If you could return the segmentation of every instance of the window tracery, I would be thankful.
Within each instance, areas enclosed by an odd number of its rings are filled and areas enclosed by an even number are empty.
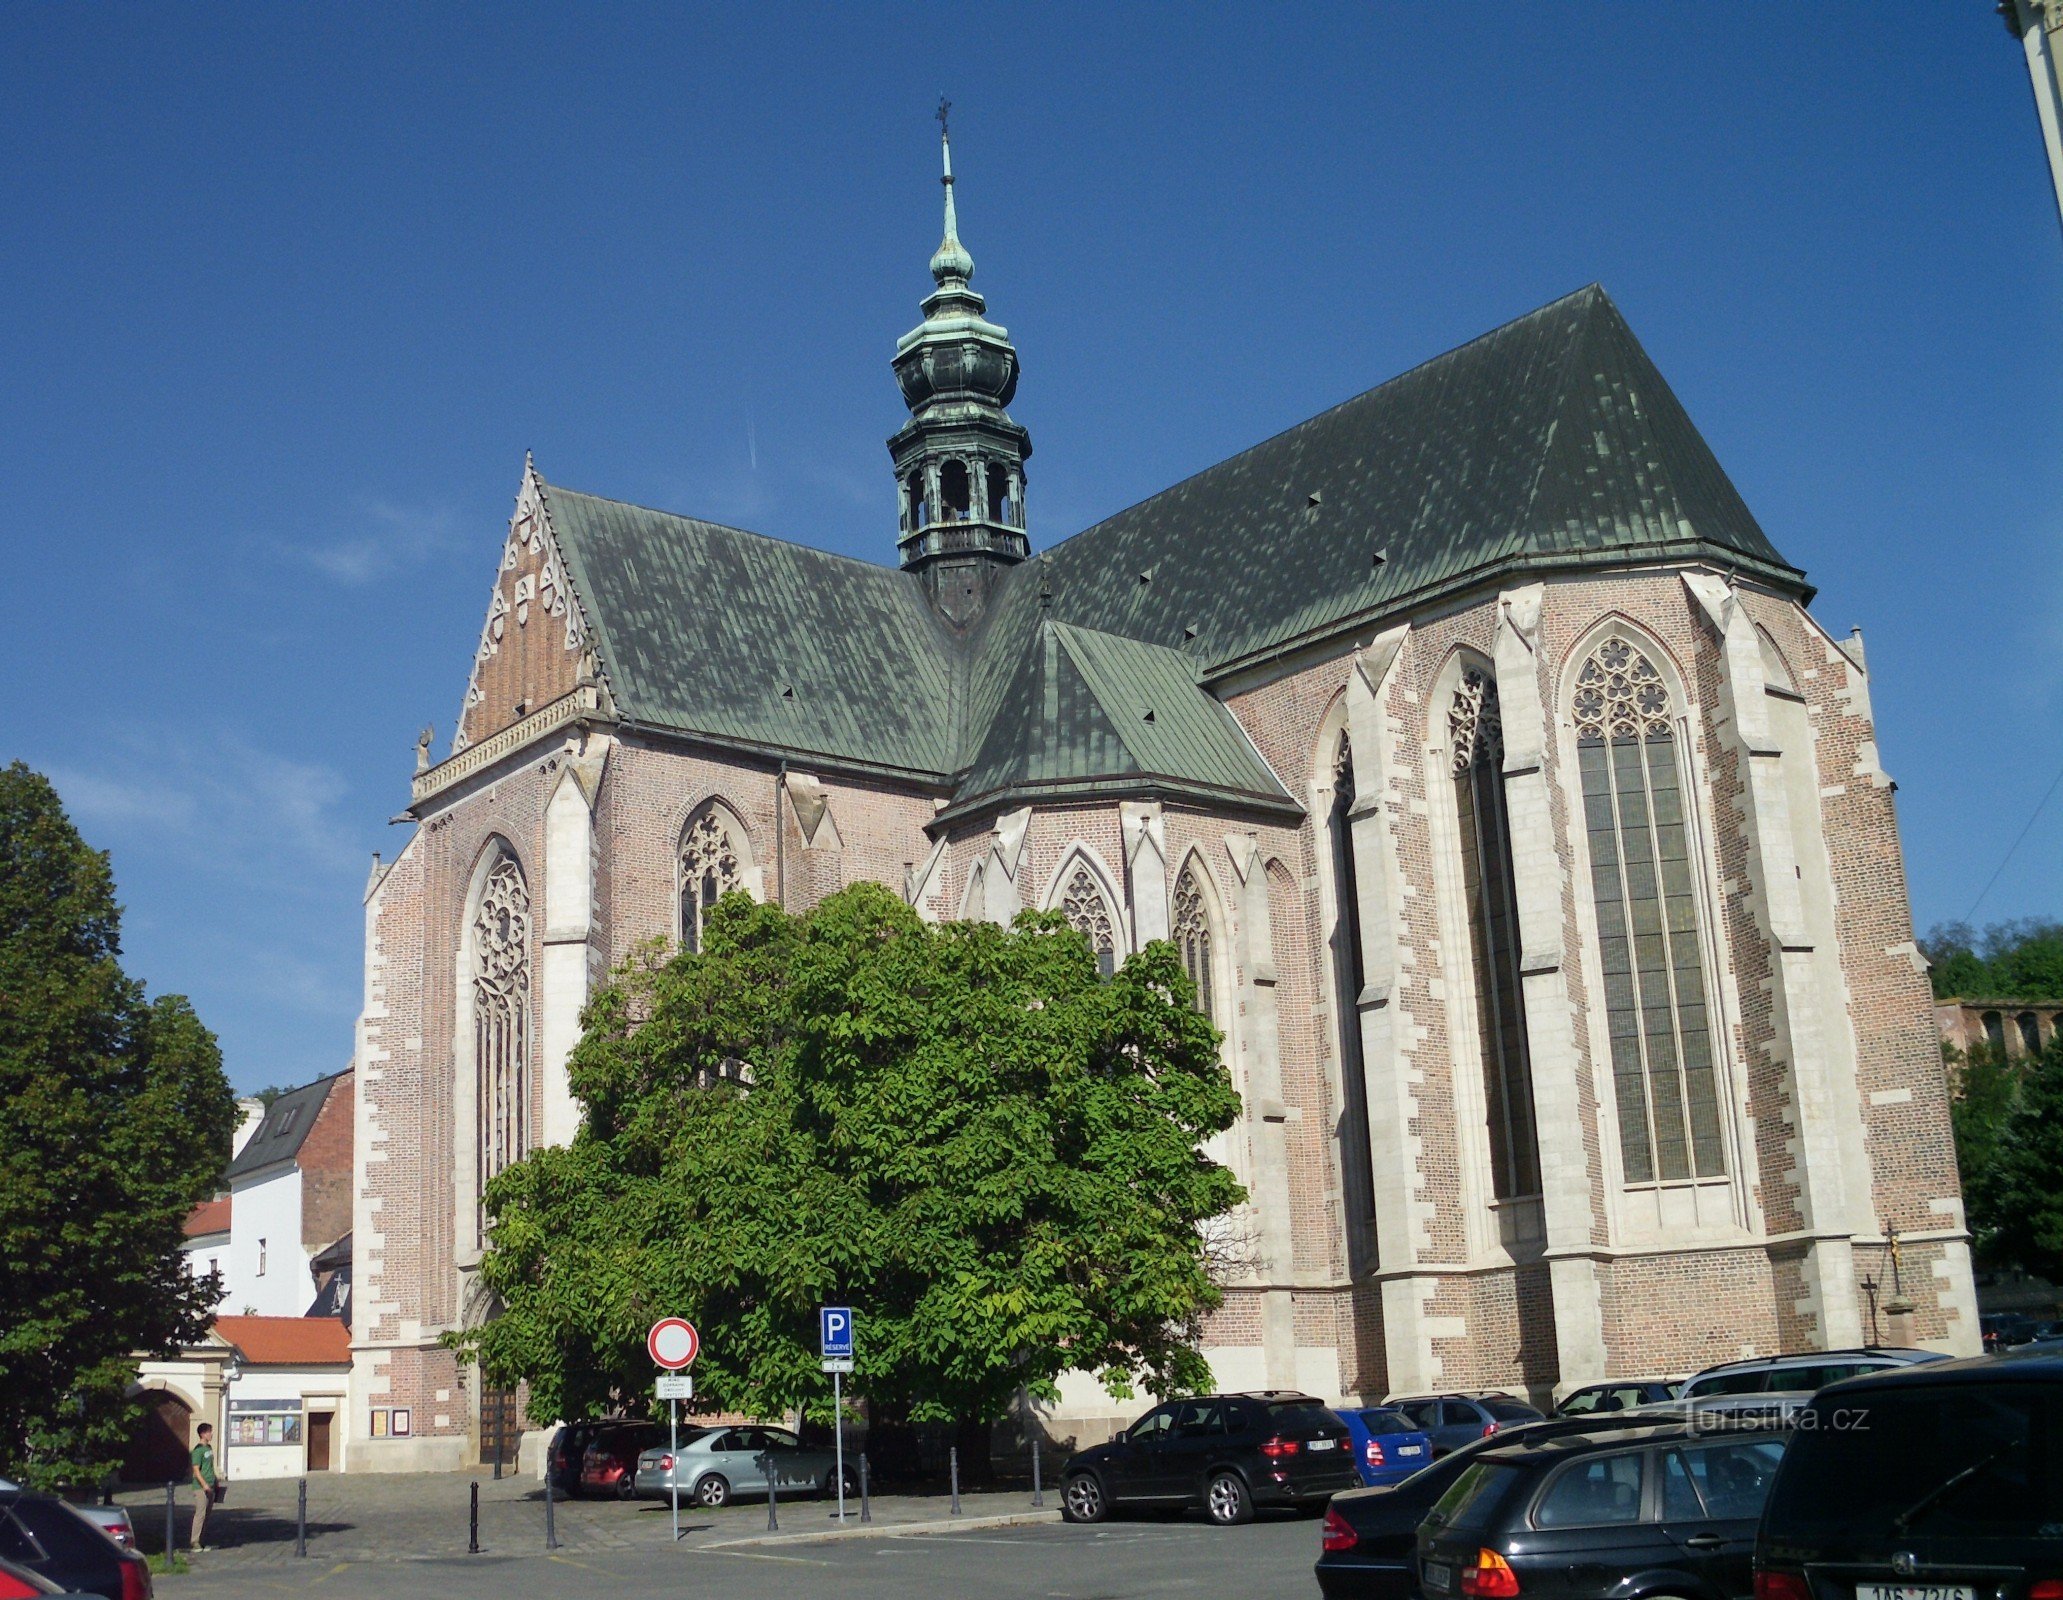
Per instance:
[[[526,1153],[529,1147],[528,1012],[530,980],[530,901],[519,864],[506,854],[490,870],[473,921],[473,998],[478,1125],[476,1194],[483,1195],[488,1181]]]
[[[1105,978],[1114,974],[1116,963],[1116,945],[1115,924],[1101,886],[1085,864],[1077,864],[1070,877],[1060,906],[1068,923],[1084,936],[1096,958],[1099,971]]]
[[[686,949],[700,951],[707,913],[725,893],[744,888],[741,855],[721,814],[713,807],[705,807],[684,830],[680,852],[680,941]]]
[[[1196,991],[1196,1008],[1205,1016],[1215,1021],[1212,975],[1213,940],[1207,904],[1193,865],[1186,865],[1178,878],[1173,899],[1172,935]]]
[[[1725,1169],[1716,1055],[1696,901],[1689,815],[1669,690],[1649,657],[1623,639],[1610,639],[1596,647],[1579,672],[1573,703],[1623,1166],[1629,1184],[1724,1176]]]

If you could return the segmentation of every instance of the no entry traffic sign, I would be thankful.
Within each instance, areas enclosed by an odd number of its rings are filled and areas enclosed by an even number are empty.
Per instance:
[[[691,1365],[699,1350],[699,1337],[693,1325],[681,1318],[666,1318],[654,1323],[648,1334],[648,1350],[656,1365],[668,1371],[679,1371]]]

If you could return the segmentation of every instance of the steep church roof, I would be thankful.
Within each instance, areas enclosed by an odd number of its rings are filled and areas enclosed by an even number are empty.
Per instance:
[[[1190,651],[1214,670],[1493,574],[1641,558],[1705,556],[1801,588],[1803,578],[1774,548],[1609,297],[1593,284],[1376,387],[1063,541],[1006,575],[997,625],[1021,628],[1042,593],[1052,616]]]
[[[1526,573],[1656,559],[1711,559],[1804,594],[1803,576],[1775,550],[1608,296],[1591,285],[1319,415],[1003,571],[982,621],[963,636],[935,615],[919,576],[739,530],[545,485],[540,488],[619,711],[633,721],[742,746],[897,772],[956,791],[948,816],[1016,799],[1124,787],[1269,807],[1294,805],[1229,714],[1199,684],[1268,655],[1403,611],[1441,593]]]

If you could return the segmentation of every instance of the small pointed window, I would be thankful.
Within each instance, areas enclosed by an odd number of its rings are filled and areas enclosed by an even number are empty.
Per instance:
[[[687,950],[701,951],[707,915],[724,894],[744,887],[740,854],[722,815],[712,805],[699,812],[684,830],[680,855],[680,941]]]
[[[1186,866],[1177,881],[1173,906],[1173,935],[1185,968],[1195,988],[1197,1010],[1215,1022],[1212,964],[1213,943],[1207,903],[1194,866]]]
[[[1115,925],[1106,899],[1098,882],[1085,865],[1077,865],[1069,879],[1062,903],[1062,911],[1070,925],[1084,936],[1096,958],[1099,971],[1106,979],[1114,974],[1116,963]]]

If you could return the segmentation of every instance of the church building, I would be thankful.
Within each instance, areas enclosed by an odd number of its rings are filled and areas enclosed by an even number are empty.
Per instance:
[[[887,441],[900,511],[891,566],[562,487],[526,461],[449,754],[418,750],[407,845],[367,884],[364,1007],[357,1035],[351,1431],[354,1470],[458,1467],[511,1447],[515,1411],[439,1344],[482,1314],[480,1189],[503,1166],[578,1127],[565,1069],[584,1001],[633,948],[659,934],[694,947],[708,906],[732,889],[799,910],[857,879],[890,885],[925,917],[1008,920],[1024,907],[1059,908],[1109,968],[1151,939],[1174,941],[1217,1028],[1244,1114],[1211,1148],[1247,1187],[1238,1254],[1204,1348],[1224,1388],[1301,1388],[1329,1401],[1499,1386],[1539,1400],[1606,1376],[1681,1375],[1726,1358],[1904,1339],[1962,1353],[1979,1348],[1971,1271],[1929,981],[1912,933],[1891,780],[1880,761],[1861,636],[1834,638],[1807,609],[1814,590],[1762,529],[1610,299],[1595,285],[1554,301],[1036,553],[1016,348],[989,313],[956,227],[949,147],[934,289],[892,358],[907,418]],[[1094,1437],[1131,1413],[1080,1374],[1046,1421],[1055,1436]]]

